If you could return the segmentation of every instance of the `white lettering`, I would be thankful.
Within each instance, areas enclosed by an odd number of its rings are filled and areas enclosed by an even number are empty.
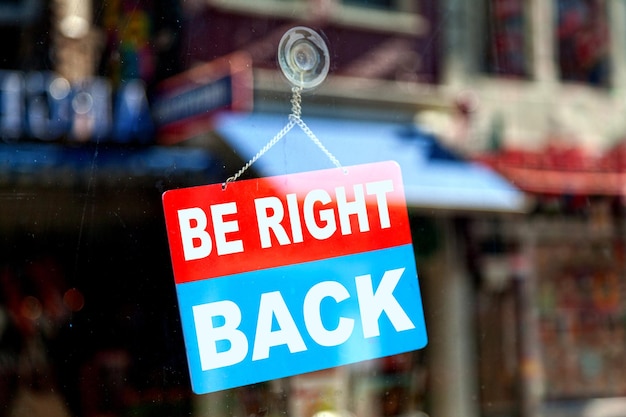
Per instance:
[[[304,242],[302,217],[306,229],[312,237],[318,240],[325,240],[334,235],[338,228],[337,221],[343,236],[353,233],[351,220],[354,215],[361,233],[370,231],[370,222],[366,195],[375,197],[381,229],[391,228],[389,206],[386,195],[394,190],[393,181],[389,180],[380,181],[353,185],[353,197],[348,197],[345,187],[335,187],[335,196],[331,196],[325,189],[315,189],[308,192],[305,196],[301,208],[297,194],[293,193],[285,195],[286,205],[283,199],[273,196],[255,199],[256,214],[260,240],[262,248],[270,248],[276,240],[281,246]],[[336,213],[332,205],[334,197],[337,205]]]
[[[255,208],[257,217],[257,221],[262,248],[268,248],[272,246],[272,242],[270,234],[270,228],[280,245],[287,245],[291,243],[289,238],[285,230],[281,224],[284,216],[284,209],[281,200],[276,197],[266,197],[255,199]]]
[[[372,283],[372,279],[371,275],[356,276],[355,280],[357,289],[357,294],[363,329],[363,333],[365,338],[380,336],[379,319],[382,313],[385,312],[397,332],[416,328],[393,295],[393,293],[405,269],[405,267],[385,272],[379,285],[374,293]]]
[[[345,287],[338,282],[333,281],[319,282],[309,290],[306,295],[303,308],[304,313],[305,325],[310,335],[316,343],[322,346],[337,346],[347,341],[352,334],[354,326],[354,320],[340,316],[337,327],[333,330],[326,329],[322,321],[321,307],[321,303],[323,299],[328,297],[332,298],[338,303],[350,297],[350,295]]]
[[[286,196],[287,200],[289,218],[291,225],[292,237],[293,243],[299,243],[303,242],[303,235],[301,222],[298,208],[297,195],[295,194],[289,194]]]
[[[366,232],[370,230],[369,226],[367,208],[365,201],[364,193],[362,184],[357,184],[353,186],[354,192],[354,201],[350,202],[347,202],[345,189],[344,187],[337,187],[336,190],[337,205],[342,235],[347,235],[352,233],[350,221],[350,215],[356,214],[358,219],[360,232]]]
[[[218,255],[230,254],[234,253],[243,252],[243,244],[242,240],[226,241],[226,234],[239,231],[238,223],[236,220],[224,221],[223,217],[227,215],[237,214],[236,202],[231,202],[229,203],[219,204],[211,206],[211,213],[214,230],[214,234]]]
[[[248,342],[244,333],[238,329],[242,316],[239,307],[232,301],[225,300],[192,307],[200,357],[202,371],[219,368],[236,364],[244,360],[248,351]],[[220,326],[214,326],[214,319],[219,317],[223,318],[224,324]],[[228,349],[218,351],[218,341],[228,345]]]
[[[205,212],[201,209],[197,207],[178,210],[179,227],[180,227],[184,258],[186,261],[200,259],[206,257],[211,253],[212,247],[211,237],[206,230],[207,224],[207,218]],[[195,221],[195,226],[191,225]]]
[[[317,189],[309,192],[305,197],[303,210],[305,223],[308,230],[315,239],[322,240],[329,238],[336,230],[336,223],[333,209],[324,209],[319,211],[320,220],[325,224],[321,228],[317,223],[315,218],[314,207],[317,202],[327,205],[332,201],[330,196],[325,190]]]
[[[287,345],[291,353],[301,352],[307,350],[307,348],[290,313],[280,292],[276,291],[275,292],[265,293],[261,295],[256,332],[252,357],[253,361],[269,358],[269,348],[282,345]],[[274,317],[279,328],[280,329],[272,331]]]
[[[251,361],[269,359],[271,348],[285,346],[291,354],[308,350],[300,330],[306,331],[316,345],[327,347],[339,346],[353,337],[355,323],[360,317],[364,339],[380,336],[380,318],[384,312],[397,333],[414,329],[414,324],[393,294],[406,268],[399,268],[385,272],[375,291],[371,275],[363,275],[355,277],[357,302],[359,306],[359,318],[344,317],[339,313],[331,314],[332,311],[342,311],[339,307],[324,311],[324,299],[331,298],[338,304],[350,299],[351,294],[343,284],[337,281],[325,281],[315,284],[306,292],[302,306],[304,329],[299,329],[280,291],[276,291],[260,294],[260,298],[254,339],[247,339],[252,335],[246,335],[239,327],[242,321],[242,311],[235,302],[227,300],[192,306],[194,321],[202,370],[214,369],[234,365],[244,361],[248,355],[249,344],[253,343]],[[275,352],[279,357],[286,353]]]
[[[380,224],[382,229],[388,228],[392,225],[390,225],[389,211],[386,197],[386,193],[393,191],[393,182],[390,180],[381,181],[368,183],[366,185],[367,195],[376,195]]]

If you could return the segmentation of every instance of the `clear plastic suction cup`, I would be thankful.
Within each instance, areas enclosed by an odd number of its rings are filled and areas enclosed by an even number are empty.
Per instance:
[[[320,35],[310,28],[299,26],[291,29],[286,32],[281,39],[278,50],[278,59],[281,70],[291,84],[304,90],[314,88],[324,81],[328,73],[330,64],[330,55],[326,44]]]

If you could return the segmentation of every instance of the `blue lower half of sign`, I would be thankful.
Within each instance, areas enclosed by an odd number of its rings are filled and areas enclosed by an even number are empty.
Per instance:
[[[406,245],[376,251],[186,283],[176,285],[192,384],[195,393],[202,394],[382,357],[422,348],[428,343],[412,245]]]

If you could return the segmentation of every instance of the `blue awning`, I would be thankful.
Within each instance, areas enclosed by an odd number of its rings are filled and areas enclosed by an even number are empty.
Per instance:
[[[414,127],[388,122],[374,122],[325,118],[302,117],[305,122],[333,155],[345,166],[389,160],[398,162],[402,170],[407,202],[410,207],[455,210],[509,212],[523,212],[525,207],[524,194],[495,172],[484,166],[461,159],[443,147],[431,136]],[[251,169],[261,176],[271,176],[330,168],[334,166],[327,156],[313,143],[299,127],[295,126],[285,137],[255,162]],[[241,114],[225,113],[219,117],[216,123],[216,131],[237,154],[242,160],[247,161],[251,158],[288,123],[288,116],[264,113]]]

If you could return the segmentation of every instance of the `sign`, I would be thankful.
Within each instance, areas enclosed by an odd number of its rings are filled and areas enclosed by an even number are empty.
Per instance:
[[[160,86],[153,108],[154,121],[158,124],[159,143],[170,144],[178,142],[207,131],[210,127],[210,121],[217,111],[227,109],[240,111],[249,110],[252,106],[252,65],[250,57],[246,53],[237,52],[191,69],[175,76],[163,82]]]
[[[0,70],[0,139],[10,141],[19,141],[25,138],[46,142],[66,141],[71,143],[109,141],[122,144],[151,143],[153,135],[153,124],[144,84],[139,80],[130,80],[121,84],[115,93],[108,79],[100,77],[94,77],[79,84],[72,84],[66,79],[53,72],[31,72],[27,73]]]
[[[173,268],[193,390],[201,394],[396,354],[425,347],[427,339],[400,168],[394,161],[235,182],[224,188],[219,184],[168,191],[162,196]]]

